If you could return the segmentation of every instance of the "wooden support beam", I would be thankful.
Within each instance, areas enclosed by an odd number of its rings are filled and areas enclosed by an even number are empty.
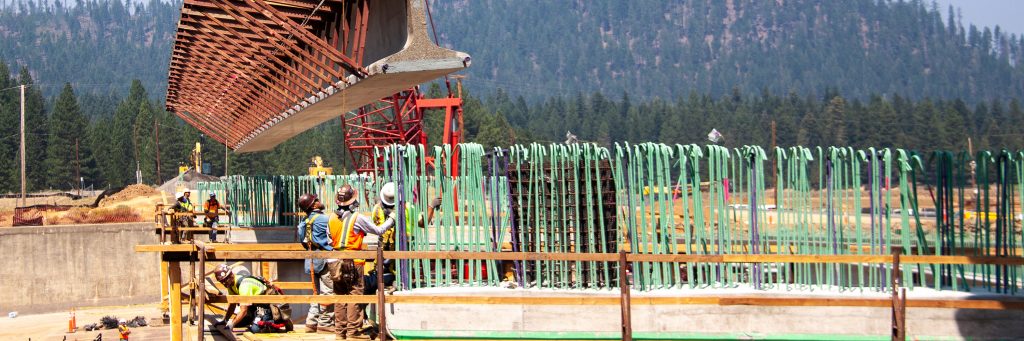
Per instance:
[[[170,315],[169,316],[170,320],[171,336],[171,341],[182,341],[182,321],[183,317],[181,299],[182,299],[181,288],[181,272],[180,263],[176,262],[170,262],[168,267],[169,289]]]
[[[302,48],[301,44],[294,42],[288,37],[269,26],[264,24],[242,9],[245,6],[238,6],[229,1],[224,3],[217,3],[216,6],[233,16],[239,21],[244,20],[254,24],[253,28],[261,29],[264,34],[268,34],[268,41],[278,46],[277,42],[285,42],[288,46],[282,50],[287,53],[296,53],[292,57],[307,63],[314,60],[314,58],[307,49]],[[344,75],[330,65],[320,64],[318,73],[327,72],[339,79],[343,79]],[[307,40],[309,36],[299,35],[295,34],[296,27],[289,26],[284,28],[287,33],[292,34],[305,44],[309,44],[316,43]],[[299,27],[297,30],[309,34],[307,30]],[[280,22],[280,21],[274,18],[275,22]],[[269,15],[266,11],[263,15]],[[312,70],[318,69],[313,66]],[[298,26],[296,23],[291,24]]]
[[[198,274],[195,279],[198,283],[198,289],[196,294],[198,311],[197,318],[197,333],[199,340],[203,340],[205,333],[205,310],[206,304],[205,299],[207,295],[206,288],[206,279],[205,275],[206,267],[206,246],[201,242],[196,241],[196,245],[199,250],[198,254],[199,260],[198,265]]]
[[[161,313],[168,314],[169,304],[169,282],[168,269],[169,263],[161,261],[160,264],[160,276],[161,274],[160,283],[160,293],[161,297],[160,308]]]
[[[383,341],[388,339],[387,325],[386,321],[385,296],[385,290],[383,278],[384,273],[383,266],[384,260],[382,247],[378,246],[376,249],[376,256],[374,265],[376,273],[376,285],[377,303],[376,310],[378,314],[378,323],[379,329],[378,334],[381,340]]]
[[[741,305],[758,306],[815,306],[828,307],[833,306],[891,308],[892,304],[891,298],[847,298],[825,297],[770,297],[737,295],[735,296],[709,296],[631,297],[631,305],[708,305],[731,306]],[[401,304],[490,305],[496,304],[515,305],[565,305],[572,306],[617,305],[621,304],[621,298],[617,295],[554,296],[455,296],[387,295],[385,303]],[[262,296],[240,296],[231,295],[210,298],[210,303],[317,303],[321,304],[340,303],[375,303],[377,299],[376,295],[284,295]],[[997,310],[1024,310],[1024,299],[983,299],[979,300],[967,299],[907,299],[905,307],[916,308],[970,309]]]
[[[621,336],[624,341],[632,341],[631,310],[631,299],[630,295],[631,285],[628,280],[627,270],[628,264],[626,251],[620,249],[619,254],[618,265],[619,269],[618,271],[620,291],[620,303],[621,325]]]
[[[368,76],[369,72],[365,69],[353,59],[328,46],[325,42],[295,23],[281,18],[281,13],[271,6],[259,0],[245,0],[251,7],[261,10],[262,14],[275,21],[284,28],[291,34],[300,38],[316,50],[325,53],[328,57],[342,68],[358,77],[363,78]],[[359,39],[365,40],[365,34],[358,38]]]
[[[734,254],[712,255],[660,254],[627,254],[627,260],[631,262],[683,262],[716,263],[839,263],[853,264],[864,263],[889,264],[893,260],[891,255],[789,255],[767,254],[752,255]],[[304,251],[299,243],[279,243],[275,244],[225,244],[211,247],[214,260],[233,259],[274,260],[327,259],[363,259],[376,257],[373,251]],[[384,251],[384,257],[388,259],[435,259],[500,260],[545,260],[618,262],[618,255],[613,253],[549,253],[527,252],[474,252],[452,251]],[[972,256],[910,256],[901,256],[901,262],[911,264],[979,264],[1002,265],[1024,265],[1024,257]],[[187,252],[196,251],[188,245],[136,245],[136,252]]]

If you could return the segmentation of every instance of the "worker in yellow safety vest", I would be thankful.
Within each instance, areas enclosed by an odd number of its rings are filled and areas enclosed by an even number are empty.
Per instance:
[[[427,223],[432,220],[434,213],[441,203],[441,197],[433,198],[429,206],[426,220],[411,202],[406,202],[403,216],[406,240],[412,241],[413,226],[425,227]],[[396,187],[392,181],[382,185],[379,195],[379,202],[372,208],[371,215],[374,223],[380,224],[384,222],[387,217],[397,213],[395,209]],[[376,291],[376,273],[373,262],[367,262],[365,267],[366,279],[365,295],[373,295]],[[395,251],[397,243],[395,229],[391,229],[382,235],[378,243],[386,251]],[[385,262],[383,280],[385,286],[391,286],[395,280],[395,264],[389,260]]]
[[[395,221],[394,213],[378,224],[368,217],[355,211],[359,206],[357,193],[351,186],[346,184],[339,188],[336,194],[336,203],[338,208],[335,213],[335,218],[329,223],[331,239],[335,250],[350,250],[354,251],[365,250],[363,239],[368,234],[382,235],[390,231]],[[362,270],[365,265],[365,260],[359,259],[347,259],[328,263],[328,267],[334,283],[334,293],[341,295],[362,295],[364,291],[364,279]],[[337,335],[339,339],[369,339],[368,335],[362,333],[363,315],[364,304],[346,304],[340,303],[335,305],[335,325],[337,329]]]
[[[190,190],[185,189],[178,198],[172,209],[173,212],[180,214],[181,215],[175,215],[175,220],[179,226],[188,227],[195,227],[195,217],[194,213],[195,207],[190,198]]]
[[[119,340],[125,341],[129,340],[129,336],[131,332],[129,328],[125,319],[120,319],[118,322],[118,326]]]

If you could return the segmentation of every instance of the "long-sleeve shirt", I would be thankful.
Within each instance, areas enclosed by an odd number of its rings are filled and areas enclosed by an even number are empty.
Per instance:
[[[329,216],[320,210],[316,210],[311,213],[297,225],[297,231],[298,237],[304,246],[309,245],[310,240],[307,240],[306,235],[307,224],[311,224],[311,234],[312,250],[320,250],[333,251],[332,243],[329,233]],[[325,269],[325,259],[306,259],[304,266],[305,272],[309,274],[311,267],[317,274]]]
[[[361,231],[368,234],[382,235],[386,231],[394,225],[394,219],[389,218],[379,225],[375,224],[371,218],[365,215],[343,210],[337,210],[336,212],[343,222],[350,214],[357,214],[356,219],[353,225],[353,230],[357,231]]]

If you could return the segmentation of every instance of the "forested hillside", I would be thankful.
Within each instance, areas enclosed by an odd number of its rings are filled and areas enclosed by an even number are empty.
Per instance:
[[[834,87],[852,97],[865,99],[872,94],[898,94],[916,99],[926,97],[976,99],[1024,95],[1024,73],[1018,66],[1024,62],[1024,37],[996,29],[965,24],[955,17],[943,17],[935,4],[921,1],[706,0],[700,1],[560,1],[466,0],[458,1],[437,1],[432,10],[442,43],[471,53],[475,62],[468,78],[490,89],[513,89],[529,98],[552,93],[600,92],[616,94],[626,91],[635,96],[669,98],[695,91],[716,96],[728,95],[733,86],[748,94],[765,88],[776,93],[796,92],[823,95],[824,87]]]
[[[14,65],[27,66],[45,94],[52,97],[60,92],[64,82],[72,82],[80,93],[104,94],[114,91],[124,94],[131,80],[137,79],[150,88],[154,97],[162,98],[166,87],[169,59],[181,2],[170,3],[152,0],[144,4],[132,4],[117,0],[77,0],[79,1],[45,5],[41,2],[29,1],[16,3],[0,10],[0,58]]]
[[[443,44],[471,53],[475,62],[468,81],[485,93],[501,88],[532,101],[554,94],[603,92],[610,94],[630,93],[637,99],[676,97],[694,91],[715,96],[728,95],[734,87],[747,94],[767,89],[775,93],[823,94],[825,86],[836,88],[852,98],[867,99],[871,94],[899,95],[911,98],[961,98],[968,102],[1024,95],[1024,73],[1019,66],[1024,60],[1024,37],[994,28],[978,27],[941,14],[933,3],[919,1],[706,0],[698,1],[638,1],[598,0],[589,1],[431,0],[432,16]],[[48,95],[57,95],[63,82],[70,81],[85,93],[124,92],[124,85],[137,78],[156,96],[163,96],[170,48],[181,2],[152,1],[127,5],[120,0],[79,0],[73,3],[42,5],[30,0],[0,9],[0,57],[15,65],[27,65]]]
[[[776,125],[775,145],[893,147],[927,151],[965,148],[969,137],[976,148],[1024,149],[1024,121],[1022,71],[1024,37],[986,28],[966,27],[955,18],[942,18],[936,10],[921,2],[834,1],[695,1],[677,2],[472,0],[431,2],[442,43],[472,53],[474,62],[466,82],[464,139],[492,146],[534,142],[563,142],[568,131],[583,140],[608,146],[618,142],[706,143],[706,135],[713,127],[725,134],[724,146],[773,145],[770,126]],[[201,135],[162,107],[167,65],[179,5],[156,2],[127,6],[118,1],[94,1],[42,6],[27,2],[0,9],[0,194],[16,190],[18,183],[18,85],[27,84],[26,101],[29,190],[71,189],[80,174],[86,187],[120,186],[134,182],[137,168],[146,184],[169,179]],[[338,119],[300,135],[269,152],[245,154],[226,153],[224,147],[207,138],[204,159],[212,164],[213,174],[303,174],[310,156],[319,155],[342,172],[350,168]],[[440,138],[442,113],[427,113],[425,125],[432,145]],[[444,95],[435,83],[427,91],[431,98]]]

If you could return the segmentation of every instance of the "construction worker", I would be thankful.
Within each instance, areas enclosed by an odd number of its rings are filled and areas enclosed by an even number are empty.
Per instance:
[[[127,325],[127,321],[124,319],[119,319],[118,324],[119,340],[123,340],[125,341],[129,340],[129,336],[131,332],[128,326]]]
[[[237,326],[245,326],[247,330],[254,333],[275,332],[281,332],[293,330],[289,315],[291,310],[286,305],[262,304],[236,304],[232,303],[226,308],[224,319],[215,323],[215,325],[223,325],[230,330]],[[229,295],[253,296],[281,294],[280,289],[255,276],[237,275],[226,264],[220,264],[214,272],[216,279],[227,288]],[[238,312],[233,318],[236,308]]]
[[[204,220],[204,227],[210,227],[209,237],[211,242],[216,242],[217,238],[217,228],[219,224],[219,211],[222,207],[216,197],[216,194],[211,192],[209,195],[209,199],[204,203],[203,208],[205,217]],[[230,214],[226,208],[222,208],[226,213]]]
[[[297,226],[298,236],[307,250],[315,251],[319,250],[326,251],[331,251],[335,250],[329,231],[331,217],[323,212],[324,206],[316,195],[307,193],[300,196],[298,200],[298,208],[307,215]],[[311,303],[309,311],[307,315],[305,327],[307,333],[313,333],[317,332],[332,333],[336,331],[335,327],[334,304],[325,304]],[[304,266],[305,272],[310,275],[315,288],[318,295],[333,295],[335,286],[326,265],[327,262],[334,263],[338,260],[312,259],[306,259]],[[341,225],[337,221],[334,225]]]
[[[379,201],[370,212],[374,223],[381,224],[393,213],[397,214],[395,209],[396,187],[392,181],[383,185],[379,193]],[[404,219],[406,239],[411,242],[413,226],[425,227],[426,223],[432,220],[434,213],[441,203],[441,197],[432,200],[428,208],[428,216],[425,222],[423,215],[419,213],[415,206],[408,202],[405,204]],[[378,244],[386,251],[393,251],[397,249],[396,229],[391,229],[382,235]],[[366,287],[365,294],[370,295],[376,293],[376,272],[371,261],[366,264]],[[393,262],[386,260],[384,266],[384,286],[391,286],[395,279],[395,267]]]
[[[179,197],[173,207],[173,211],[181,215],[175,217],[179,225],[185,227],[195,227],[194,205],[190,199],[190,191],[186,188]]]
[[[359,205],[357,193],[351,186],[346,184],[339,188],[336,194],[337,216],[341,218],[342,224],[331,230],[331,235],[336,250],[365,250],[363,239],[368,233],[382,235],[389,231],[394,224],[395,219],[393,213],[380,224],[376,224],[371,218],[355,212]],[[350,295],[364,295],[364,284],[363,270],[366,262],[361,259],[345,259],[328,265],[335,285],[334,290],[337,294]],[[368,335],[362,333],[364,304],[335,304],[335,324],[337,328],[337,336],[342,339],[371,339]]]

